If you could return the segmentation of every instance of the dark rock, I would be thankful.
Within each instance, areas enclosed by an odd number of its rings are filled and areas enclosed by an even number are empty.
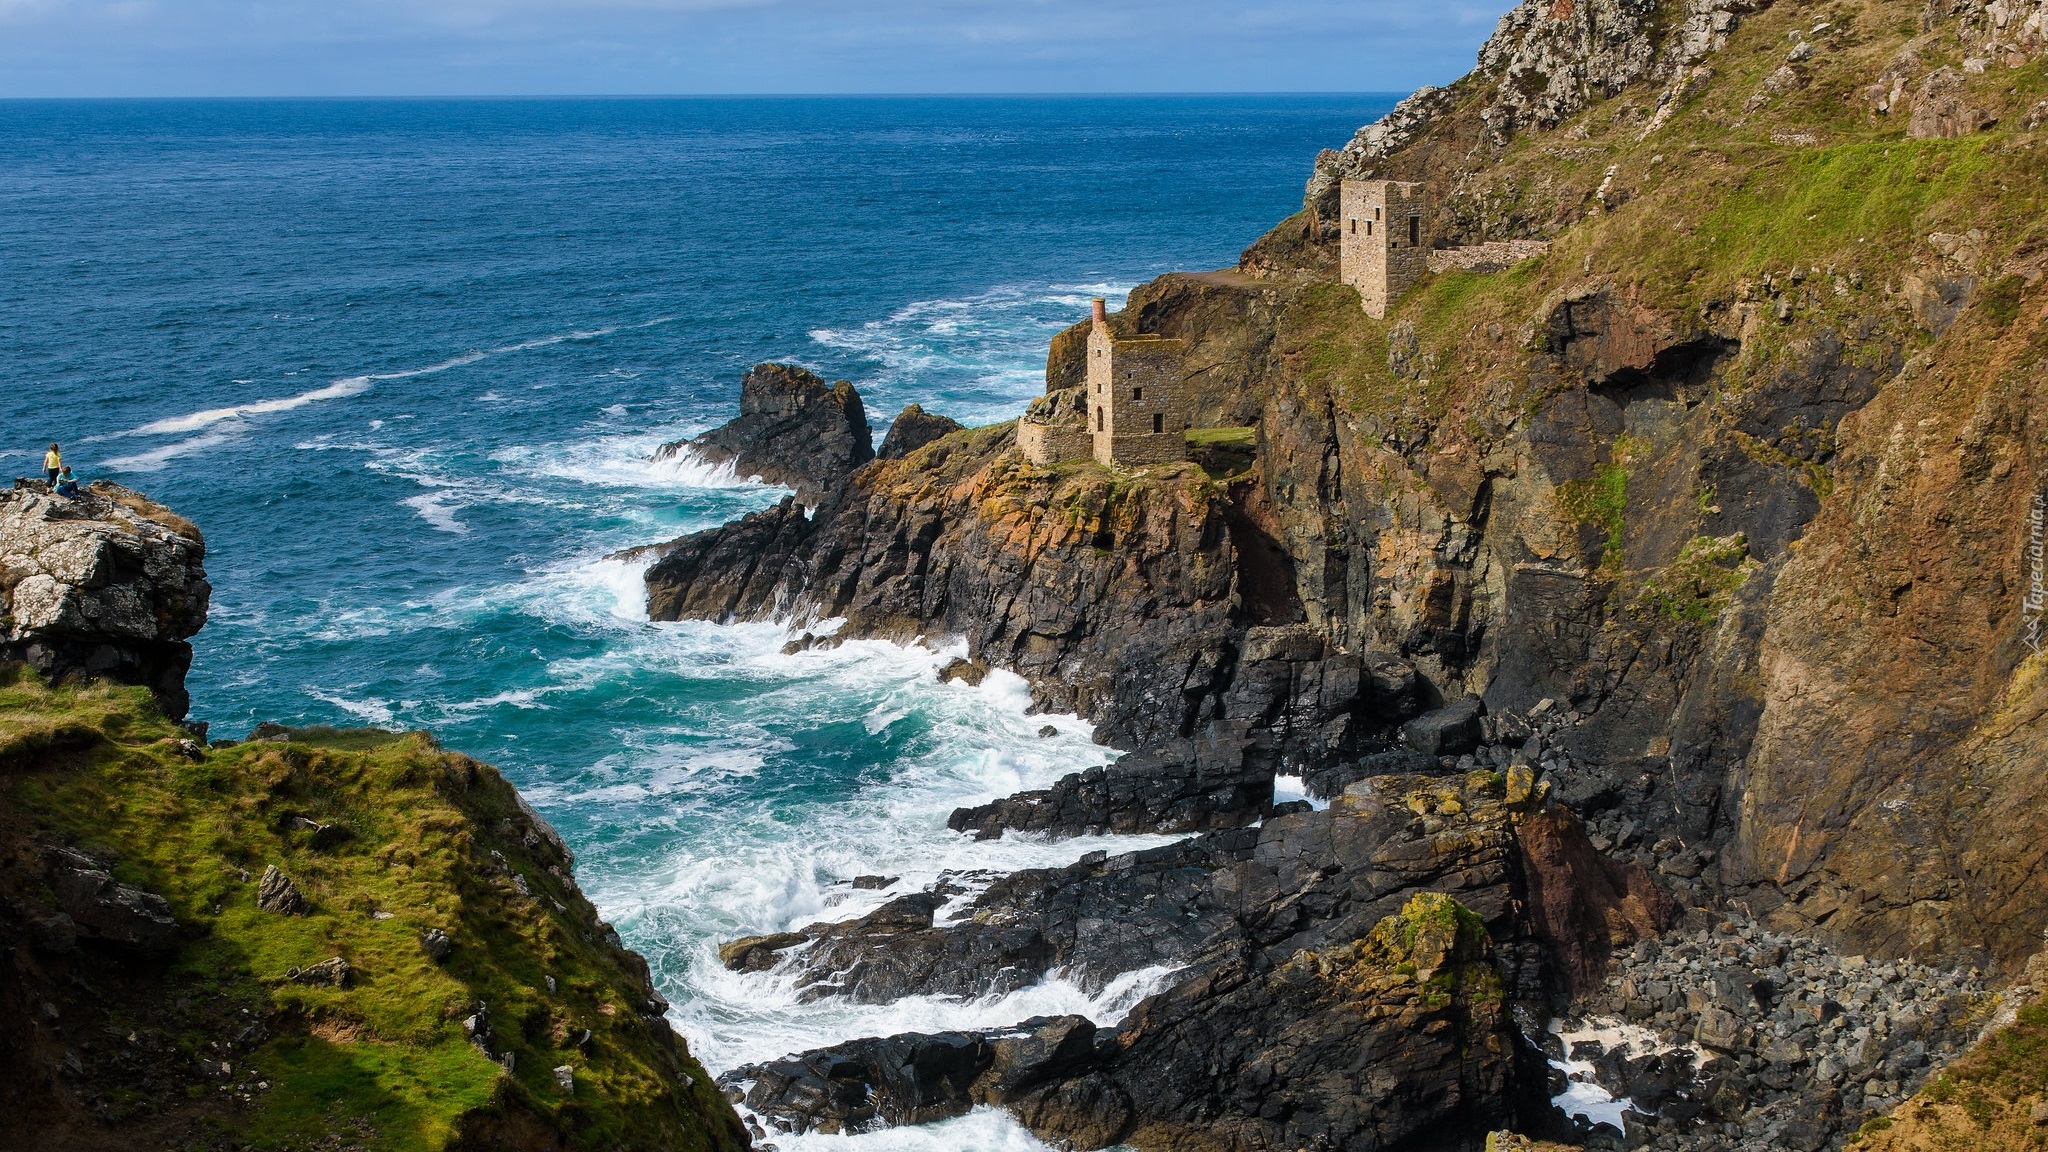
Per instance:
[[[998,838],[1006,830],[1041,832],[1060,837],[1106,833],[1181,832],[1242,826],[1258,820],[1272,800],[1272,768],[1257,758],[1253,744],[1241,733],[1217,727],[1199,739],[1181,740],[1123,757],[1113,764],[1066,776],[1050,789],[1021,793],[977,807],[956,809],[947,822],[952,831],[971,832],[979,839]]]
[[[454,946],[452,939],[440,928],[431,928],[424,933],[421,939],[422,950],[431,959],[437,962],[444,960],[452,953]]]
[[[1037,734],[1039,738],[1050,738],[1055,737],[1059,734],[1059,730],[1055,726],[1047,724],[1040,727]]]
[[[798,501],[816,506],[841,486],[854,470],[874,459],[871,433],[858,392],[845,380],[830,385],[806,369],[771,362],[749,370],[742,381],[739,417],[691,441],[666,444],[656,451],[656,459],[670,458],[686,450],[712,466],[731,462],[737,473],[795,489]]]
[[[973,1107],[972,1085],[993,1062],[993,1047],[982,1037],[960,1033],[858,1039],[790,1059],[737,1068],[718,1078],[721,1086],[745,1086],[745,1107],[787,1132],[855,1133],[879,1126],[923,1123],[964,1114]]]
[[[51,889],[77,938],[148,952],[159,952],[174,946],[178,925],[166,900],[158,895],[116,882],[100,862],[75,850],[53,849],[49,874]],[[60,944],[66,932],[63,923],[50,924],[43,938]]]
[[[55,954],[65,954],[74,951],[77,945],[78,932],[76,922],[66,913],[59,912],[50,916],[32,920],[29,925],[30,945],[40,951]]]
[[[1435,756],[1458,755],[1472,751],[1480,742],[1480,720],[1485,707],[1478,697],[1467,697],[1454,703],[1427,713],[1407,722],[1401,729],[1403,739],[1409,748],[1421,754]]]
[[[857,890],[882,890],[893,886],[901,878],[876,875],[862,875],[854,878],[851,882],[851,887]]]
[[[274,865],[267,865],[259,881],[257,896],[257,907],[261,910],[281,915],[304,916],[310,914],[311,906],[290,878]]]
[[[877,459],[888,460],[901,458],[963,427],[956,421],[944,416],[925,412],[920,405],[914,403],[905,407],[891,424],[877,455]]]

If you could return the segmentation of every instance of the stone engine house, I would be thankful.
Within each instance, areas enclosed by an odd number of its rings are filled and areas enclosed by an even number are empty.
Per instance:
[[[1375,318],[1382,318],[1428,270],[1428,245],[1423,229],[1424,185],[1385,180],[1345,180],[1341,190],[1340,278],[1359,291],[1365,312]]]
[[[1017,426],[1018,446],[1033,463],[1049,464],[1090,455],[1102,465],[1132,466],[1185,460],[1189,407],[1181,375],[1185,341],[1150,335],[1118,337],[1108,323],[1105,300],[1096,299],[1087,345],[1087,370],[1083,387],[1053,392],[1035,401]]]

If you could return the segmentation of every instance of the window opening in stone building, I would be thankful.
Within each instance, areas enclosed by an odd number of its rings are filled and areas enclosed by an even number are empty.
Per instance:
[[[1352,218],[1350,221],[1350,231],[1353,235],[1357,233],[1357,226],[1358,222],[1356,218]]]
[[[1097,413],[1097,431],[1104,430],[1103,418],[1104,414],[1102,410],[1098,408]]]
[[[1132,397],[1133,401],[1142,401],[1143,397],[1143,391],[1142,387],[1134,387]]]
[[[1156,434],[1163,432],[1163,414],[1156,412],[1153,416],[1153,432]]]
[[[1411,248],[1419,246],[1419,215],[1411,215],[1408,220],[1409,228],[1409,243]]]

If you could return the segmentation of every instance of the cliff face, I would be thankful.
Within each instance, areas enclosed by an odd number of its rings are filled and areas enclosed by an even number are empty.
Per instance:
[[[104,484],[90,501],[67,502],[19,492],[0,498],[0,556],[6,557],[17,662],[0,663],[0,1149],[187,1147],[478,1149],[740,1149],[750,1144],[734,1113],[666,1022],[644,960],[625,948],[574,883],[570,851],[497,772],[415,734],[260,728],[248,742],[206,745],[165,716],[165,700],[183,710],[184,639],[204,622],[199,534],[163,508]]]
[[[1266,814],[1255,780],[1274,766],[1300,772],[1322,796],[1391,772],[1526,764],[1591,834],[1585,852],[1531,841],[1521,858],[1571,861],[1565,888],[1610,891],[1609,908],[1653,896],[1607,867],[1642,867],[1701,920],[1727,915],[1743,940],[1812,939],[1857,954],[2013,970],[2038,946],[2044,694],[2030,518],[2048,484],[2048,302],[2047,7],[2032,3],[1577,3],[1519,5],[1458,84],[1421,92],[1316,164],[1302,211],[1253,245],[1233,272],[1170,275],[1136,290],[1113,328],[1183,339],[1197,425],[1255,424],[1252,460],[1129,472],[1029,470],[1001,427],[958,433],[850,478],[844,498],[808,518],[789,508],[676,545],[648,574],[656,616],[845,617],[847,634],[967,636],[973,658],[1024,671],[1041,703],[1096,717],[1106,740],[1142,751],[1113,769],[955,815],[961,830],[1220,827]],[[1825,1143],[1897,1101],[1961,1033],[1854,1047],[1853,1066],[1806,1056],[1841,1039],[1820,1015],[1778,1045],[1740,1018],[1772,1006],[1716,999],[1712,1050],[1731,1054],[1686,1092],[1833,1093],[1817,1115],[1746,1114],[1744,1136]],[[1537,240],[1548,250],[1491,274],[1445,264],[1378,322],[1336,278],[1338,181],[1355,175],[1421,182],[1438,246]],[[1599,982],[1598,915],[1554,908],[1539,884],[1518,923],[1554,918],[1544,978],[1555,989]],[[1665,983],[1655,995],[1622,998],[1661,1028],[1706,1017]],[[1079,327],[1053,340],[1047,389],[1072,386],[1083,369]],[[1787,962],[1772,944],[1755,948],[1754,981]],[[1484,702],[1481,717],[1432,711],[1470,696]],[[1230,769],[1214,758],[1232,740],[1247,750]],[[1480,736],[1439,739],[1470,720]]]
[[[0,494],[0,661],[24,661],[48,679],[104,677],[149,687],[168,716],[181,719],[189,705],[183,678],[192,661],[188,640],[204,624],[210,592],[203,568],[204,544],[196,528],[166,509],[118,485],[98,481],[77,499],[57,497],[32,480]]]

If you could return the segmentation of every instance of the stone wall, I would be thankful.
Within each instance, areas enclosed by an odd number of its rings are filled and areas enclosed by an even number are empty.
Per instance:
[[[1042,466],[1090,458],[1094,450],[1088,423],[1086,392],[1081,386],[1051,391],[1033,401],[1017,425],[1017,446],[1031,463]]]
[[[1523,261],[1542,255],[1550,246],[1549,241],[1531,240],[1505,240],[1452,248],[1426,250],[1427,271],[1435,273],[1458,269],[1480,272],[1501,271]]]
[[[1427,271],[1427,236],[1422,221],[1425,209],[1422,184],[1383,180],[1345,180],[1342,188],[1340,268],[1341,281],[1358,289],[1366,313],[1382,319],[1405,292]]]
[[[1089,335],[1087,386],[1094,457],[1099,463],[1133,465],[1185,460],[1186,401],[1180,373],[1185,341],[1150,336],[1116,339],[1106,323],[1097,323]]]

